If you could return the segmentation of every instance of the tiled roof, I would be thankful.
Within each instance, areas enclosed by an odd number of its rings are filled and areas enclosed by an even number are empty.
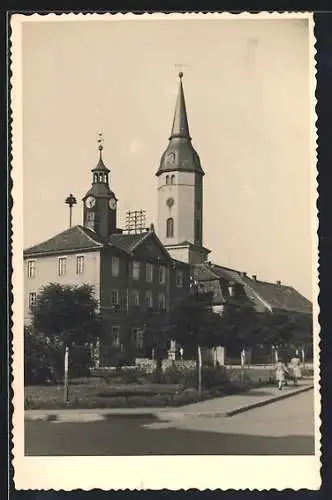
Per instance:
[[[293,311],[310,314],[312,311],[312,305],[310,301],[303,296],[296,290],[292,287],[286,285],[257,280],[252,279],[248,277],[243,278],[244,283],[248,286],[268,303],[269,303],[273,311],[274,310]]]
[[[131,252],[137,244],[147,236],[147,233],[142,233],[138,234],[114,234],[110,235],[109,240],[108,239],[109,244],[113,245],[126,252]]]
[[[43,242],[24,250],[24,255],[31,255],[43,253],[51,253],[65,251],[79,250],[96,248],[102,246],[102,244],[98,239],[97,235],[92,231],[79,225],[68,229]]]
[[[236,270],[221,266],[212,264],[204,264],[195,267],[194,277],[198,280],[207,281],[217,278],[239,284],[243,286],[246,294],[253,303],[258,311],[262,311],[268,309],[272,311],[289,311],[310,314],[312,311],[312,303],[292,287],[286,285],[253,279]]]

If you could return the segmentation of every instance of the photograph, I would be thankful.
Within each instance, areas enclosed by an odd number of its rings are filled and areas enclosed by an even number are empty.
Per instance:
[[[187,487],[230,488],[318,488],[320,484],[318,270],[314,44],[313,17],[311,13],[291,14],[63,14],[15,15],[11,17],[13,145],[12,153],[13,281],[14,461],[15,479],[20,489],[126,488]],[[172,462],[172,471],[156,479],[158,467]],[[181,466],[192,461],[192,467],[176,480]],[[114,474],[107,484],[107,464],[115,464]],[[229,478],[218,479],[220,466],[229,471]],[[97,475],[85,477],[90,463]],[[250,464],[240,480],[235,471],[246,468]],[[204,474],[197,478],[200,463],[204,465]],[[136,469],[126,477],[124,469]]]

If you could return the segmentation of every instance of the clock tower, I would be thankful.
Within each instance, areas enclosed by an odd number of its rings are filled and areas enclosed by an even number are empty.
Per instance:
[[[162,156],[159,168],[156,174],[158,178],[158,236],[173,258],[192,264],[200,263],[206,260],[210,251],[203,246],[203,180],[204,172],[201,165],[199,156],[192,144],[190,135],[187,115],[182,81],[183,73],[179,72],[179,87],[172,129],[168,145]]]
[[[98,163],[92,171],[92,185],[90,189],[83,198],[83,225],[97,233],[103,239],[107,239],[109,235],[117,231],[116,222],[117,224],[117,199],[115,195],[111,190],[109,186],[109,175],[110,171],[105,165],[102,158],[103,144],[103,140],[100,133],[98,141],[99,157]]]

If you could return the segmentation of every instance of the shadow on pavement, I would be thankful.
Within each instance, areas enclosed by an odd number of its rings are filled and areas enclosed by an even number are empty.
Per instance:
[[[255,436],[239,434],[187,430],[172,428],[153,430],[141,426],[160,421],[155,417],[133,415],[129,416],[113,416],[105,420],[92,423],[63,423],[55,424],[50,422],[30,421],[25,422],[25,454],[29,456],[76,456],[153,455],[314,455],[314,437],[297,435],[278,437]]]

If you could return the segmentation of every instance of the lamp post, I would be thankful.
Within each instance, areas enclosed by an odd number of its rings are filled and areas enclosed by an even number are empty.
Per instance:
[[[65,202],[69,207],[69,214],[70,212],[69,221],[69,226],[71,229],[72,225],[72,208],[77,202],[76,198],[72,195],[74,194],[71,194],[66,198]]]

